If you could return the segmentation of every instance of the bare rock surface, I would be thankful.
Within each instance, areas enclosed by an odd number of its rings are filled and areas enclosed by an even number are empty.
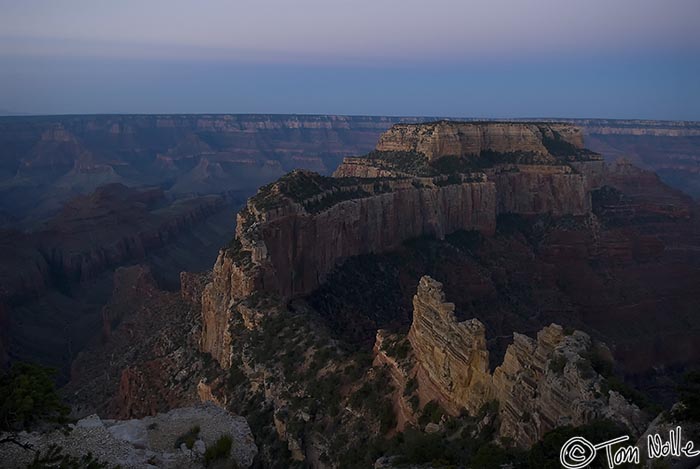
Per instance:
[[[229,457],[238,467],[250,467],[257,452],[250,428],[243,417],[235,416],[212,404],[203,404],[197,406],[174,409],[169,412],[141,419],[123,420],[102,420],[96,414],[80,420],[66,432],[59,430],[47,433],[21,433],[17,439],[22,443],[31,445],[34,451],[44,451],[52,444],[59,445],[65,454],[79,457],[89,452],[100,461],[126,468],[143,468],[154,467],[175,468],[204,467],[203,448],[214,444],[219,437],[229,435],[233,441]],[[13,445],[5,444],[0,449],[0,467],[8,468],[20,467],[32,461],[35,453]],[[201,429],[193,447],[194,451],[175,447],[176,440],[197,425]]]
[[[529,152],[546,156],[551,152],[547,147],[547,141],[556,139],[574,147],[583,148],[583,134],[580,128],[565,124],[536,124],[513,122],[457,122],[441,121],[427,124],[397,124],[381,136],[377,147],[378,151],[413,151],[425,154],[431,160],[446,156],[478,156],[489,151],[498,153],[521,152]]]
[[[647,423],[646,416],[637,406],[628,402],[618,393],[606,388],[605,379],[594,370],[589,359],[593,345],[591,338],[581,331],[565,332],[561,326],[553,324],[541,330],[535,339],[516,333],[502,364],[490,374],[484,326],[476,318],[458,323],[454,314],[454,304],[445,302],[441,284],[426,275],[421,279],[414,301],[414,318],[409,337],[416,358],[420,385],[438,390],[437,398],[446,410],[457,416],[463,407],[473,414],[483,405],[494,399],[499,402],[500,436],[510,438],[519,446],[528,447],[538,441],[546,432],[563,425],[582,425],[597,419],[606,418],[623,424],[635,434],[642,433]]]
[[[476,319],[457,323],[454,313],[454,304],[445,302],[442,284],[425,275],[418,284],[418,291],[413,300],[414,310],[413,322],[408,337],[418,360],[421,376],[433,382],[444,394],[443,403],[453,405],[452,413],[459,413],[460,408],[467,408],[470,413],[476,413],[481,406],[493,397],[493,393],[489,371],[489,354],[486,348],[486,333],[484,325]]]

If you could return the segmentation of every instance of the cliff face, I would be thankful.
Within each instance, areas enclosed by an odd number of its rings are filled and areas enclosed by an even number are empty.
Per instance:
[[[119,268],[114,277],[114,289],[111,299],[103,309],[103,337],[92,340],[76,357],[71,366],[71,380],[63,389],[64,396],[74,407],[74,412],[81,415],[93,413],[116,418],[138,418],[180,406],[194,403],[197,399],[196,385],[208,366],[197,351],[199,339],[201,314],[198,303],[187,303],[185,294],[160,290],[155,283],[148,268],[140,265]],[[203,281],[190,273],[190,291]]]
[[[540,331],[536,340],[517,333],[507,350],[503,363],[490,375],[484,325],[475,319],[457,323],[454,314],[454,305],[445,301],[442,284],[426,276],[421,279],[414,301],[414,317],[409,336],[416,360],[420,386],[438,389],[437,398],[446,410],[457,416],[463,407],[473,414],[484,404],[493,399],[499,402],[500,436],[512,438],[519,446],[528,447],[540,439],[546,432],[563,425],[581,425],[596,419],[607,418],[621,423],[637,434],[643,431],[647,422],[643,413],[635,405],[628,403],[618,392],[606,390],[605,379],[593,370],[589,357],[593,352],[593,343],[588,335],[578,330],[566,335],[561,326],[553,324]],[[436,395],[432,389],[425,393]]]
[[[567,215],[582,215],[591,211],[591,200],[589,190],[590,185],[585,175],[574,173],[570,166],[530,166],[520,165],[516,167],[503,167],[488,171],[489,179],[495,182],[498,204],[497,213],[508,213],[526,215],[549,213],[556,216]]]
[[[502,365],[495,370],[493,377],[493,386],[500,402],[501,436],[512,438],[522,446],[529,446],[535,443],[546,433],[554,428],[566,425],[579,426],[597,419],[608,419],[622,424],[635,434],[643,432],[648,421],[638,407],[628,402],[617,392],[608,389],[604,378],[595,372],[589,358],[593,350],[593,345],[589,336],[581,331],[565,334],[561,326],[553,324],[538,332],[536,340],[515,332],[513,343],[508,348]]]
[[[387,251],[409,239],[427,235],[443,238],[447,234],[461,229],[478,230],[488,235],[494,232],[496,199],[494,184],[481,180],[469,180],[443,185],[444,181],[425,178],[420,181],[384,181],[380,184],[364,183],[335,187],[299,201],[281,193],[283,184],[312,184],[320,176],[296,172],[285,180],[266,189],[275,200],[276,207],[261,211],[262,206],[273,202],[252,199],[239,216],[235,247],[222,251],[215,265],[212,283],[207,286],[203,298],[203,320],[202,349],[216,357],[224,367],[228,365],[229,334],[227,330],[231,303],[249,296],[258,289],[286,298],[309,293],[318,287],[335,266],[351,256]]]
[[[119,184],[109,184],[86,196],[78,196],[67,203],[61,212],[50,220],[44,229],[32,235],[53,273],[71,281],[88,280],[110,267],[118,265],[126,261],[143,259],[149,251],[162,247],[203,220],[222,209],[225,200],[218,196],[194,197],[169,203],[160,189],[131,189]]]
[[[441,402],[456,415],[465,407],[471,414],[475,414],[481,406],[494,397],[489,370],[489,354],[486,348],[486,333],[484,325],[476,319],[461,322],[457,322],[454,314],[455,304],[445,302],[442,284],[425,275],[421,280],[413,300],[414,312],[412,325],[408,337],[418,361],[420,379],[432,382],[441,393]]]
[[[261,227],[260,234],[265,246],[277,285],[273,286],[284,297],[312,292],[319,285],[338,262],[355,255],[387,251],[412,238],[428,235],[441,239],[448,233],[461,229],[473,229],[489,234],[495,229],[495,192],[493,184],[486,182],[467,182],[452,185],[418,188],[401,183],[389,183],[385,191],[372,196],[338,203],[326,210],[313,215],[304,211],[288,214],[270,221]],[[294,248],[290,250],[290,242]]]
[[[244,271],[234,260],[226,255],[226,251],[222,251],[217,259],[212,272],[212,281],[205,286],[201,299],[202,315],[202,331],[200,345],[202,351],[210,353],[218,362],[222,368],[229,368],[231,364],[231,352],[232,343],[230,327],[237,314],[236,303],[261,287],[256,274]]]
[[[401,124],[395,125],[381,136],[377,147],[377,151],[396,151],[415,152],[423,154],[431,161],[445,156],[478,157],[487,152],[500,153],[520,152],[541,155],[550,155],[554,145],[570,147],[572,151],[583,148],[583,134],[580,128],[564,124],[535,124],[508,122],[498,123],[491,122],[477,123],[466,122],[459,123],[443,121],[437,123],[423,124]]]
[[[230,343],[228,328],[232,305],[259,290],[285,298],[312,293],[338,264],[353,256],[390,251],[409,239],[427,236],[443,239],[445,235],[460,230],[476,230],[488,236],[494,233],[497,215],[501,213],[569,215],[583,215],[591,210],[589,190],[594,184],[581,169],[599,163],[600,156],[582,148],[581,131],[570,125],[506,123],[467,123],[440,122],[420,125],[396,125],[382,135],[376,151],[363,158],[351,158],[338,169],[331,179],[308,172],[296,171],[261,189],[239,214],[235,239],[229,248],[222,251],[216,263],[214,277],[203,298],[204,325],[201,348],[216,357],[223,366],[228,366]],[[568,161],[578,161],[579,170],[568,165]]]

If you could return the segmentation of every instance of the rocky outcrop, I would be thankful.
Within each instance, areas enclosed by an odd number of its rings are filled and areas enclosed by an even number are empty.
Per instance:
[[[641,454],[647,455],[652,454],[656,457],[647,460],[643,467],[650,469],[658,467],[667,467],[673,469],[696,469],[700,464],[700,455],[691,456],[673,451],[667,454],[663,450],[663,444],[674,439],[679,442],[681,447],[692,441],[695,450],[700,439],[700,423],[695,419],[690,419],[683,415],[686,406],[681,402],[676,402],[671,409],[659,414],[649,425],[644,434],[639,437],[635,445],[641,450]]]
[[[180,272],[180,290],[182,299],[192,304],[200,304],[201,302],[202,295],[206,286],[211,280],[211,272],[194,273],[190,272]]]
[[[201,297],[202,319],[202,332],[200,342],[201,350],[211,354],[224,369],[231,366],[231,348],[232,344],[230,327],[237,314],[234,308],[237,299],[245,298],[255,290],[255,280],[251,278],[229,257],[222,251],[217,259],[212,272],[212,282],[207,284]]]
[[[513,342],[508,348],[503,363],[490,375],[485,327],[476,319],[460,322],[455,319],[453,304],[445,302],[442,284],[426,276],[421,279],[414,300],[414,319],[408,336],[416,358],[420,386],[435,389],[439,392],[437,399],[448,412],[457,415],[464,409],[473,414],[484,404],[494,399],[499,402],[500,436],[510,438],[521,447],[528,447],[540,439],[546,432],[563,425],[581,425],[596,419],[607,418],[623,424],[633,433],[640,434],[647,423],[645,415],[634,405],[629,403],[617,392],[607,389],[606,380],[592,368],[590,357],[593,352],[593,342],[587,334],[577,331],[566,334],[561,326],[553,324],[540,331],[536,340],[515,332]]]
[[[486,335],[484,325],[476,319],[457,323],[454,312],[454,304],[446,302],[441,284],[429,277],[424,276],[419,283],[417,292],[413,299],[414,313],[412,325],[408,337],[416,356],[419,368],[419,379],[428,380],[442,393],[439,400],[455,415],[464,407],[472,414],[476,413],[480,407],[494,397],[489,370],[489,354],[486,348]]]
[[[545,156],[567,151],[574,155],[576,151],[583,149],[583,134],[580,128],[565,124],[554,124],[507,122],[459,122],[441,121],[427,124],[397,124],[381,135],[377,147],[377,151],[393,151],[416,152],[424,155],[431,161],[447,156],[470,157],[477,158],[489,152],[502,154],[515,153],[529,153]]]
[[[503,363],[494,371],[493,385],[500,404],[501,436],[511,438],[522,446],[529,446],[535,443],[547,432],[557,427],[566,425],[579,426],[597,419],[609,419],[622,424],[634,434],[640,434],[645,428],[647,421],[640,409],[629,403],[616,391],[608,390],[604,378],[595,372],[589,359],[593,346],[591,338],[581,331],[566,334],[561,326],[553,324],[538,332],[536,340],[520,334],[514,334],[513,344],[508,347]]]
[[[70,381],[62,390],[64,398],[71,404],[76,415],[83,416],[92,413],[117,418],[138,418],[197,402],[197,385],[208,364],[197,351],[201,316],[198,305],[183,300],[181,293],[164,291],[157,288],[148,268],[138,265],[119,269],[115,275],[115,285],[111,300],[103,309],[105,334],[102,339],[96,338],[79,353],[73,362]]]
[[[123,420],[102,420],[96,414],[83,419],[63,431],[23,433],[16,437],[21,444],[30,444],[34,451],[27,451],[17,445],[5,444],[0,449],[0,467],[11,468],[23,466],[31,463],[35,450],[45,453],[51,444],[60,446],[64,454],[79,457],[90,453],[99,461],[108,465],[134,469],[157,467],[171,468],[192,467],[206,467],[204,456],[207,447],[213,446],[220,437],[229,436],[232,442],[230,452],[222,458],[228,463],[241,468],[250,467],[258,451],[249,426],[244,418],[232,415],[215,405],[205,404],[192,407],[177,408],[168,412],[141,419]],[[180,446],[176,445],[177,439],[195,427],[199,429],[193,437],[193,443],[190,448],[184,443]]]

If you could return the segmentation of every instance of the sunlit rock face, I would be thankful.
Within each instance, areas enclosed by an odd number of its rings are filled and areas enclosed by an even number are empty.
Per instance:
[[[604,378],[594,371],[589,358],[592,351],[592,341],[588,335],[578,330],[566,335],[561,326],[553,324],[538,332],[536,340],[515,332],[513,344],[508,347],[503,364],[496,369],[493,376],[493,385],[500,404],[501,436],[511,438],[522,446],[529,446],[535,443],[546,433],[554,428],[565,425],[579,426],[597,419],[608,419],[621,423],[636,434],[642,433],[647,422],[646,418],[638,407],[628,402],[618,392],[607,390]]]
[[[455,319],[454,304],[446,302],[441,283],[425,275],[421,280],[414,298],[414,319],[408,336],[416,358],[420,385],[448,411],[457,416],[464,408],[473,415],[485,404],[494,399],[499,402],[500,436],[510,438],[519,446],[528,447],[540,439],[546,432],[563,425],[582,425],[597,419],[605,418],[621,423],[637,434],[642,433],[648,420],[640,409],[629,403],[617,392],[607,390],[605,380],[592,368],[590,357],[593,352],[593,342],[588,335],[580,331],[565,333],[561,326],[553,324],[541,330],[535,339],[516,333],[501,365],[491,374],[489,370],[489,355],[486,345],[486,333],[484,325],[476,319],[459,322]]]
[[[413,300],[414,310],[413,322],[408,336],[418,361],[421,372],[444,393],[443,402],[452,406],[455,412],[461,407],[474,413],[485,403],[494,397],[489,370],[489,356],[486,346],[486,333],[484,325],[476,319],[457,323],[454,312],[454,304],[446,302],[441,284],[426,275],[421,280]]]

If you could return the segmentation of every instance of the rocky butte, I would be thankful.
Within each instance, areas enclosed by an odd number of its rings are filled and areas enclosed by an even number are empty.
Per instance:
[[[202,350],[211,353],[224,368],[230,365],[230,344],[229,322],[240,301],[258,291],[288,299],[314,291],[334,268],[344,260],[356,255],[390,251],[406,240],[423,236],[442,237],[458,230],[476,230],[488,236],[494,233],[497,215],[505,213],[522,214],[583,215],[591,209],[590,191],[603,167],[602,157],[582,147],[581,131],[572,125],[537,123],[493,123],[440,121],[428,124],[397,124],[381,136],[377,150],[362,158],[347,158],[331,178],[304,171],[295,171],[259,190],[238,215],[235,239],[221,252],[214,267],[213,278],[203,294]]]

